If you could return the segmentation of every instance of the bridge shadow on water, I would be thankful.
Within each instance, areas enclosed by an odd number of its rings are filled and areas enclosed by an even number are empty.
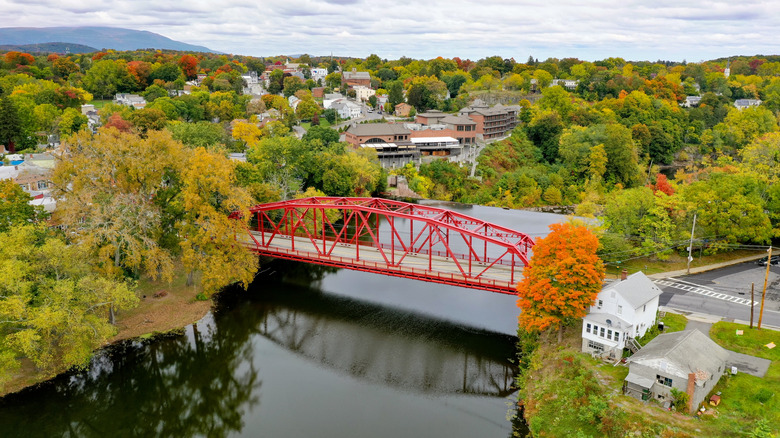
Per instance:
[[[261,313],[265,316],[257,327],[258,333],[277,344],[323,366],[365,380],[391,386],[408,391],[428,393],[463,394],[504,397],[514,392],[513,382],[517,369],[514,363],[516,337],[481,329],[469,327],[401,309],[321,292],[318,287],[318,280],[333,268],[276,260],[271,268],[275,275],[259,275],[247,293],[240,291],[227,291],[221,295],[219,311]],[[308,271],[312,281],[293,283],[290,279],[301,279],[300,268]],[[247,301],[251,303],[252,310],[247,308]]]
[[[463,326],[409,312],[352,299],[322,293],[316,285],[331,268],[274,261],[274,275],[260,274],[247,293],[230,287],[220,295],[215,312],[179,334],[155,339],[129,341],[112,347],[97,355],[87,371],[64,374],[46,383],[0,399],[0,435],[7,437],[76,437],[143,436],[169,437],[241,435],[249,417],[263,411],[262,404],[284,397],[301,397],[306,388],[292,388],[281,394],[265,389],[262,381],[276,378],[262,370],[273,368],[265,363],[269,342],[322,369],[363,382],[431,396],[455,394],[500,397],[513,393],[515,337]]]

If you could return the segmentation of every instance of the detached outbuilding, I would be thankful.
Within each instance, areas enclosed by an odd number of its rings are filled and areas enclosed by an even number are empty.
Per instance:
[[[672,400],[671,389],[675,388],[689,395],[689,408],[691,412],[702,402],[717,383],[722,374],[726,371],[726,364],[731,354],[698,330],[690,330],[659,335],[628,359],[629,373],[624,382],[623,390],[625,394],[644,401],[651,399],[662,401]]]

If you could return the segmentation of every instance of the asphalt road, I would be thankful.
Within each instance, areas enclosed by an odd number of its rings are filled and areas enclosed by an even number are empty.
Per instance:
[[[684,311],[719,316],[726,320],[750,321],[751,304],[751,283],[755,284],[754,311],[754,323],[758,321],[766,267],[754,263],[741,264],[693,275],[679,276],[655,281],[663,292],[660,298],[660,305]],[[769,325],[780,328],[780,266],[771,266],[767,284],[767,288],[762,325]]]

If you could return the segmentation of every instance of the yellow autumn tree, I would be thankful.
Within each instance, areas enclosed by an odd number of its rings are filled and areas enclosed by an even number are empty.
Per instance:
[[[558,342],[562,341],[564,326],[585,316],[588,308],[592,305],[601,288],[605,272],[604,265],[596,253],[599,245],[598,239],[584,224],[562,223],[549,225],[551,231],[545,238],[537,238],[532,257],[517,287],[519,297],[517,304],[521,309],[519,324],[528,330],[558,330]]]
[[[181,191],[179,195],[184,212],[177,226],[181,238],[182,262],[190,272],[188,283],[192,283],[194,271],[200,271],[203,275],[201,280],[205,295],[210,295],[229,284],[239,281],[245,287],[251,282],[258,267],[258,258],[247,250],[236,238],[247,232],[246,224],[251,198],[245,189],[235,186],[234,164],[222,155],[212,153],[201,147],[193,151],[181,176]],[[228,217],[236,211],[241,219]]]
[[[150,131],[145,138],[108,127],[95,136],[89,132],[80,132],[66,141],[52,176],[58,203],[55,219],[67,228],[72,239],[89,249],[102,273],[119,278],[125,270],[145,273],[153,277],[171,278],[173,273],[172,254],[158,243],[165,227],[161,210],[156,200],[160,194],[169,190],[184,161],[184,146],[173,139],[168,131]]]

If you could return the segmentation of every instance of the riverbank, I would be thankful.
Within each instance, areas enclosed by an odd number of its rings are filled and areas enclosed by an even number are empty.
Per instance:
[[[581,325],[568,328],[562,344],[557,344],[553,336],[544,338],[532,356],[530,366],[519,379],[520,395],[525,407],[524,416],[534,436],[567,436],[578,430],[591,436],[621,437],[627,435],[685,437],[708,436],[715,437],[744,436],[762,428],[776,434],[780,412],[778,399],[775,395],[780,387],[780,352],[764,347],[777,339],[777,331],[752,329],[747,326],[728,322],[718,322],[711,328],[710,337],[726,349],[771,360],[771,365],[765,377],[756,377],[742,372],[735,376],[725,375],[713,390],[721,394],[723,402],[716,408],[711,407],[699,418],[680,412],[669,411],[656,402],[642,402],[622,394],[622,384],[628,373],[627,367],[601,361],[580,352],[581,340]],[[683,330],[688,323],[675,315],[672,321],[666,320],[667,331]]]
[[[145,279],[139,281],[137,291],[140,301],[136,308],[118,313],[116,317],[117,334],[106,343],[102,348],[128,339],[149,337],[158,334],[180,329],[200,320],[208,313],[213,304],[212,300],[197,300],[196,296],[200,291],[199,287],[186,286],[186,274],[182,273],[170,283]],[[20,369],[0,391],[0,397],[43,383],[54,377],[50,374],[40,374],[30,360],[24,360]],[[61,374],[69,370],[61,369],[55,374]]]

